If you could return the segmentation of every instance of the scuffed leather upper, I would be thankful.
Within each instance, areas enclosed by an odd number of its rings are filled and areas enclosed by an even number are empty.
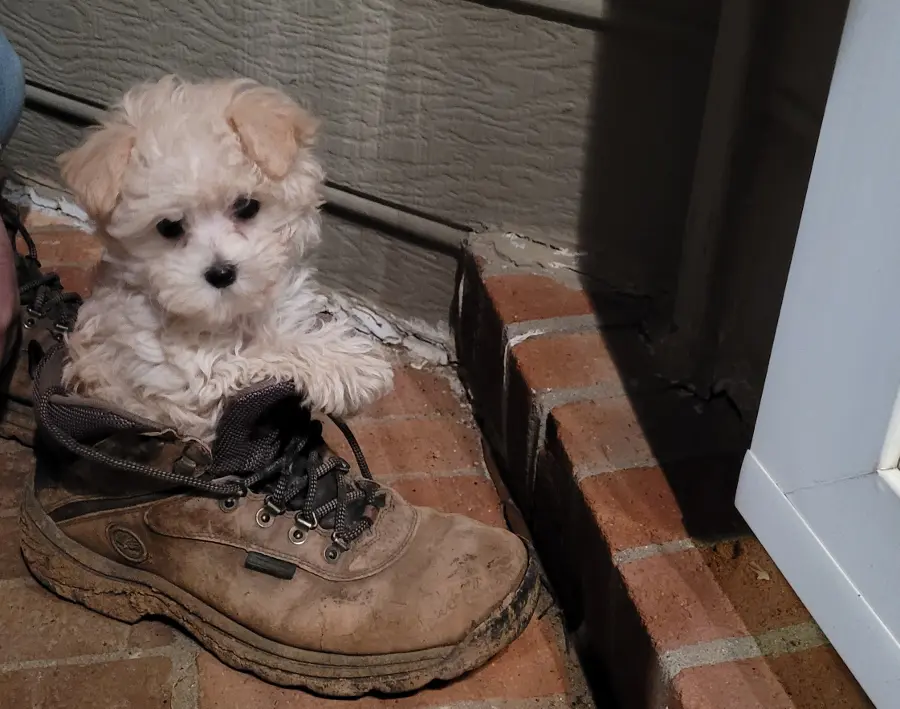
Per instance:
[[[407,652],[454,645],[518,589],[529,563],[526,545],[508,530],[489,527],[466,517],[413,506],[388,489],[370,527],[333,561],[327,558],[332,531],[314,527],[299,545],[290,539],[295,519],[290,511],[276,516],[270,527],[256,521],[266,495],[254,492],[229,502],[189,490],[168,488],[164,483],[93,462],[56,443],[51,431],[44,431],[44,422],[69,429],[66,435],[105,454],[182,475],[204,477],[226,453],[232,473],[251,461],[265,460],[259,444],[263,433],[231,433],[228,441],[217,441],[212,451],[151,424],[107,409],[94,416],[84,415],[99,406],[51,389],[58,361],[41,370],[37,391],[39,421],[46,439],[38,448],[37,500],[65,535],[107,559],[148,572],[263,637],[297,648],[350,655]],[[239,403],[222,417],[250,430],[255,425]],[[268,565],[278,565],[278,574],[247,567],[251,555],[261,555]],[[64,413],[50,411],[49,400]]]
[[[327,531],[315,529],[301,546],[289,542],[290,517],[281,516],[269,529],[258,528],[254,518],[262,496],[246,497],[234,512],[223,512],[215,501],[193,497],[177,497],[121,511],[99,513],[61,523],[60,528],[69,536],[107,558],[153,572],[260,635],[285,644],[325,652],[359,654],[414,651],[456,643],[518,587],[527,566],[526,547],[508,531],[491,528],[463,516],[444,514],[410,505],[394,492],[375,525],[332,565],[323,556],[330,541]],[[297,564],[295,576],[289,581],[244,568],[247,551],[259,551]],[[147,559],[137,564],[122,556],[111,541],[109,529],[125,528],[139,538],[147,550]]]

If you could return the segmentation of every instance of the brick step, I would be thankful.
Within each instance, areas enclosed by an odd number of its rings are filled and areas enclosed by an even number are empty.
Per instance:
[[[470,243],[461,268],[455,327],[461,374],[502,478],[533,539],[572,628],[576,630],[586,667],[596,663],[606,669],[622,707],[641,709],[801,709],[872,706],[779,571],[736,512],[733,501],[741,459],[749,444],[748,432],[726,399],[702,400],[658,376],[653,350],[640,328],[647,304],[640,299],[601,292],[587,293],[565,264],[571,256],[506,234],[481,234]]]

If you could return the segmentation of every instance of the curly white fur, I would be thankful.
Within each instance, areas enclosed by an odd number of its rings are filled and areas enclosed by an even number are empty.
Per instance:
[[[320,239],[319,189],[324,173],[310,151],[316,122],[282,93],[245,80],[190,83],[169,77],[131,90],[101,128],[60,160],[64,178],[94,221],[106,249],[92,296],[82,305],[75,330],[68,337],[69,359],[64,370],[64,384],[84,395],[100,399],[204,441],[212,441],[217,420],[228,399],[239,390],[268,379],[293,381],[309,407],[344,416],[368,404],[390,389],[393,371],[372,340],[357,332],[345,318],[324,316],[325,302],[302,258]],[[227,288],[215,288],[203,277],[208,267],[226,262],[237,267],[236,281]],[[257,199],[261,208],[251,219],[240,219],[233,206],[241,199]],[[167,239],[156,230],[162,219],[184,223],[184,235]]]

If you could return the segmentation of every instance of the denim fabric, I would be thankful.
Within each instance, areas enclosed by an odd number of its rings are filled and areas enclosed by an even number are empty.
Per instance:
[[[23,69],[20,59],[7,39],[4,33],[0,29],[0,150],[8,143],[21,116],[25,98],[25,85]]]

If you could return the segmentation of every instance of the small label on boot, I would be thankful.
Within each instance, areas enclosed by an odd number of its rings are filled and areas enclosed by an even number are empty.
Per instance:
[[[110,525],[107,529],[108,538],[114,550],[124,558],[129,561],[136,564],[142,563],[149,557],[145,546],[139,537],[132,531],[117,525]]]
[[[256,552],[248,552],[245,562],[245,568],[270,575],[280,579],[289,580],[293,578],[297,568],[294,564]]]

